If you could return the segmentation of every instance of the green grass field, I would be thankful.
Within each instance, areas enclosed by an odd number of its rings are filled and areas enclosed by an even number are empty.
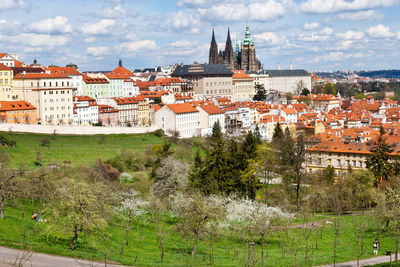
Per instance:
[[[40,151],[43,160],[42,165],[46,166],[47,164],[54,163],[62,164],[67,161],[72,167],[89,166],[98,158],[106,160],[116,155],[122,149],[138,152],[138,155],[143,155],[148,146],[164,143],[164,140],[152,134],[118,135],[109,135],[105,137],[105,142],[101,145],[101,135],[87,136],[70,136],[33,134],[3,133],[17,142],[17,148],[6,148],[11,156],[12,166],[18,166],[18,164],[23,163],[29,168],[35,168],[34,162],[36,158],[36,151]],[[45,138],[50,139],[50,147],[41,146],[41,141]]]
[[[166,217],[162,223],[165,234],[165,255],[164,262],[160,263],[160,255],[159,242],[155,233],[153,224],[149,216],[145,216],[142,220],[133,222],[129,238],[129,246],[125,247],[123,255],[119,256],[125,228],[125,223],[115,216],[106,232],[108,236],[106,250],[110,261],[126,265],[143,266],[185,266],[187,256],[189,266],[205,266],[209,264],[210,246],[204,254],[204,244],[200,241],[196,258],[191,258],[189,247],[186,255],[184,238],[173,231],[171,218]],[[93,233],[79,238],[76,250],[72,251],[68,249],[69,242],[72,236],[54,235],[47,230],[48,225],[44,223],[37,223],[37,230],[34,234],[34,222],[29,218],[35,208],[27,201],[24,205],[25,219],[21,219],[21,208],[11,208],[7,206],[5,212],[6,218],[0,221],[0,245],[11,247],[20,247],[24,244],[22,232],[26,231],[25,238],[25,244],[30,244],[34,251],[79,258],[84,258],[102,261],[104,257],[104,239],[101,233]],[[324,227],[318,230],[290,229],[286,232],[282,229],[274,229],[267,238],[268,255],[265,259],[264,266],[295,266],[297,260],[298,266],[311,266],[329,263],[333,263],[334,239],[334,233],[333,224],[329,223],[336,217],[327,215],[328,216],[308,218],[312,220],[322,220]],[[237,236],[232,233],[228,235],[223,235],[214,245],[214,266],[242,266],[247,256],[246,243]],[[356,259],[357,251],[357,242],[354,236],[354,227],[353,216],[341,216],[340,232],[337,249],[337,262],[341,262]],[[365,251],[360,258],[373,257],[372,243],[376,236],[374,219],[367,216],[363,220],[368,223],[364,240]],[[381,254],[388,250],[394,250],[395,245],[393,238],[381,235]],[[258,260],[255,266],[261,266],[260,261],[261,246],[257,238],[256,252]],[[308,260],[305,262],[305,251],[306,243],[305,234],[309,235],[307,240],[308,246]],[[238,251],[236,260],[235,255],[235,246]],[[285,243],[281,249],[282,239]],[[188,247],[192,244],[189,240]]]

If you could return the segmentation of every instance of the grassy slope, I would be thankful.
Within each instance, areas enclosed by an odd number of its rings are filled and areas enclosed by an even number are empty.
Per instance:
[[[124,222],[115,217],[107,232],[110,236],[109,243],[111,245],[109,253],[112,261],[128,265],[147,266],[185,266],[184,239],[171,229],[172,223],[167,217],[163,224],[165,231],[165,258],[164,263],[160,263],[160,254],[159,245],[150,217],[140,223],[134,222],[132,226],[132,230],[129,238],[130,242],[128,248],[125,248],[123,257],[119,258],[120,247],[124,233]],[[78,248],[74,251],[69,251],[68,246],[71,236],[55,236],[46,232],[47,224],[41,223],[37,225],[37,234],[33,230],[34,223],[29,217],[34,209],[29,203],[25,203],[25,219],[21,221],[21,209],[6,207],[6,218],[0,221],[0,245],[15,247],[21,246],[21,233],[26,225],[26,237],[27,243],[31,244],[34,251],[80,258],[87,258],[99,260],[103,260],[104,241],[101,235],[93,233],[87,236],[85,240],[81,237],[78,241]],[[309,262],[304,262],[304,250],[305,242],[302,229],[292,229],[288,231],[289,237],[295,237],[296,243],[300,240],[300,247],[297,257],[299,266],[310,266],[333,262],[333,245],[334,233],[332,224],[327,224],[322,233],[322,239],[318,238],[318,249],[315,249],[316,236],[320,235],[313,231],[309,240]],[[215,245],[215,266],[237,266],[243,264],[243,243],[239,240],[235,241],[222,237]],[[285,245],[286,256],[282,259],[282,252],[279,246],[280,236],[286,236],[285,231],[279,230],[268,236],[267,240],[269,249],[268,256],[265,260],[265,266],[295,266],[295,258],[289,245]],[[341,262],[355,259],[355,245],[352,216],[342,216],[341,225],[341,231],[337,253],[337,262]],[[190,266],[206,266],[209,259],[209,246],[207,250],[207,260],[203,261],[203,243],[199,242],[197,259],[192,259],[188,256]],[[370,228],[366,233],[364,243],[367,249],[362,258],[373,257],[372,244],[376,234]],[[383,237],[381,243],[381,254],[386,250],[393,250],[395,246],[391,238]],[[142,238],[141,247],[138,256],[138,224]],[[234,259],[234,246],[239,247],[239,260]],[[369,227],[373,227],[373,219],[368,218]],[[258,243],[256,252],[260,254],[260,247]],[[228,253],[227,246],[228,242],[230,247]],[[139,257],[135,263],[135,256]],[[328,216],[327,220],[334,219]],[[257,266],[261,266],[258,262]]]
[[[24,162],[29,168],[34,168],[34,163],[36,156],[36,151],[41,151],[44,166],[50,163],[57,163],[61,164],[65,161],[70,161],[72,166],[76,167],[83,166],[87,166],[91,164],[98,158],[105,160],[114,156],[119,150],[123,149],[136,151],[143,154],[149,145],[162,144],[163,140],[151,134],[119,135],[110,135],[106,137],[105,144],[100,144],[101,136],[97,135],[91,136],[57,136],[37,134],[13,134],[5,133],[11,138],[17,141],[17,147],[7,149],[11,156],[13,166],[17,166],[20,162]],[[49,148],[40,145],[43,138],[49,138],[51,143]]]

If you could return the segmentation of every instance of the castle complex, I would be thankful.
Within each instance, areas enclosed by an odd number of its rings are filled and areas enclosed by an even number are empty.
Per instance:
[[[250,26],[246,25],[245,37],[241,44],[241,49],[238,40],[236,40],[236,46],[234,51],[233,48],[229,28],[224,53],[220,49],[218,52],[218,46],[215,37],[214,30],[213,30],[209,56],[209,64],[226,64],[229,68],[234,69],[241,69],[250,72],[258,72],[261,68],[261,64],[256,57],[255,44],[253,40],[251,39],[249,27]]]

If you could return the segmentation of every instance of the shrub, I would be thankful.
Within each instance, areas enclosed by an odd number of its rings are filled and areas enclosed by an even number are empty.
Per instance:
[[[0,135],[0,145],[8,147],[16,147],[16,141],[11,139],[4,135]]]
[[[50,147],[50,139],[46,137],[42,139],[41,140],[41,146]]]
[[[165,136],[165,132],[161,129],[158,129],[156,130],[152,133],[156,136],[161,138]]]
[[[132,176],[128,173],[126,172],[122,172],[124,173],[121,173],[120,177],[120,181],[122,182],[129,183],[133,183],[133,181],[134,181]]]

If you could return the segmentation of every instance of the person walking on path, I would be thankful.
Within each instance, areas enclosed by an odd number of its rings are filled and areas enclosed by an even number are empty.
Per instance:
[[[374,244],[373,242],[374,255],[377,255],[378,253],[379,248],[379,244],[378,239],[375,239]]]

